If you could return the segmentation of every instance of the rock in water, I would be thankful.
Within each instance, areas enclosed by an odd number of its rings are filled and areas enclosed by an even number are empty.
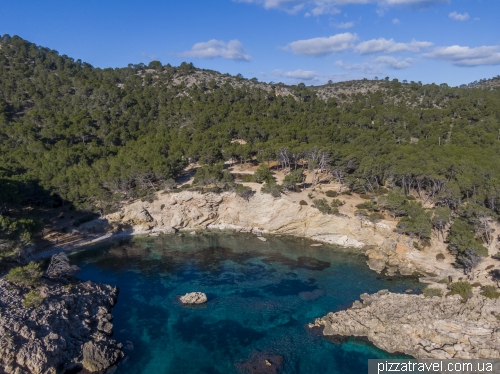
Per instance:
[[[191,292],[193,293],[188,293],[183,296],[180,297],[180,299],[181,303],[186,304],[202,304],[207,302],[207,295],[201,292]]]
[[[0,372],[13,373],[63,373],[68,369],[83,367],[91,372],[104,370],[115,364],[123,355],[120,344],[108,336],[112,333],[111,316],[110,312],[117,299],[118,289],[112,286],[90,282],[79,282],[67,285],[58,281],[44,280],[37,290],[44,299],[39,306],[32,308],[24,307],[23,302],[29,290],[9,283],[0,279]]]
[[[330,313],[326,316],[316,320],[314,326],[324,326],[323,334],[337,336],[365,336],[378,347],[391,353],[402,352],[418,359],[500,359],[500,299],[488,299],[477,292],[469,299],[465,301],[458,295],[443,297],[425,297],[421,295],[397,294],[385,291],[370,295],[366,294],[361,295],[362,303],[358,301],[354,303],[353,308],[335,313]]]

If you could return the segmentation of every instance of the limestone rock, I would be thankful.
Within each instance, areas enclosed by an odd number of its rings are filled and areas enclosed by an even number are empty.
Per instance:
[[[383,271],[382,262],[397,269],[401,274],[410,274],[417,270],[422,272],[440,274],[442,278],[451,274],[442,274],[443,266],[437,263],[432,255],[432,261],[425,261],[424,257],[429,257],[426,253],[422,253],[402,242],[396,242],[397,235],[392,231],[396,223],[387,221],[378,223],[375,231],[368,224],[361,227],[353,217],[323,214],[311,206],[301,206],[286,196],[276,199],[266,194],[256,194],[247,201],[230,192],[225,192],[220,194],[210,193],[203,194],[191,191],[183,191],[178,193],[158,194],[156,201],[150,202],[137,201],[124,207],[119,212],[106,216],[110,220],[124,225],[147,228],[153,231],[165,228],[190,232],[194,230],[210,229],[233,230],[244,232],[251,232],[259,236],[269,233],[276,235],[291,235],[310,238],[319,242],[361,249],[371,247],[365,251],[376,271]]]
[[[315,321],[315,326],[324,326],[323,334],[337,336],[365,336],[378,347],[389,352],[402,352],[419,359],[447,359],[451,358],[470,359],[500,359],[500,299],[489,299],[476,293],[464,303],[459,295],[444,297],[432,297],[426,298],[422,295],[394,294],[385,290],[371,295],[365,294],[361,295],[362,302],[356,301],[351,309],[329,314]]]
[[[201,292],[191,292],[193,293],[188,293],[180,297],[180,299],[181,303],[186,304],[202,304],[207,302],[207,295]]]
[[[88,371],[95,371],[107,369],[121,358],[122,354],[119,343],[109,337],[112,332],[111,316],[110,312],[117,299],[118,288],[102,284],[79,281],[70,285],[66,285],[60,281],[44,279],[38,291],[45,298],[41,305],[34,309],[26,308],[22,303],[29,290],[10,284],[4,280],[0,280],[0,372],[13,373],[62,373],[69,369],[77,368],[83,364]]]
[[[84,368],[92,372],[96,372],[104,370],[108,368],[117,362],[120,357],[121,357],[122,353],[119,349],[111,347],[105,343],[89,341],[83,345],[83,351],[82,349],[83,359],[82,363]]]

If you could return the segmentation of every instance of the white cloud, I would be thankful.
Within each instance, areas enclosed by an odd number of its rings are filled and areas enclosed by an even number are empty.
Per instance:
[[[470,18],[468,14],[469,13],[465,13],[461,14],[455,11],[451,13],[450,12],[449,16],[452,20],[459,21],[465,21],[469,19]]]
[[[399,25],[401,23],[399,19],[396,18],[392,20],[392,23],[395,25]]]
[[[352,28],[355,25],[354,22],[342,22],[338,24],[333,25],[337,28],[344,29]]]
[[[342,60],[337,60],[334,65],[344,70],[351,71],[358,71],[362,73],[363,74],[381,74],[382,72],[380,68],[380,64],[378,64],[370,62],[365,62],[361,64],[344,64]]]
[[[324,2],[317,1],[315,2],[315,6],[311,11],[312,15],[317,16],[324,14],[332,14],[332,15],[340,13],[341,11],[332,4],[326,1]]]
[[[279,76],[285,78],[290,78],[304,80],[312,80],[317,78],[317,74],[315,71],[311,71],[307,70],[297,69],[298,70],[285,72],[281,70],[274,70],[272,73],[277,76]]]
[[[300,40],[289,43],[284,49],[287,50],[291,50],[294,54],[310,56],[321,56],[353,48],[355,42],[358,38],[356,34],[348,33],[343,33],[327,37],[321,37],[304,40]]]
[[[435,48],[432,52],[423,55],[425,57],[450,61],[453,65],[462,66],[500,65],[500,46],[484,46],[473,48],[466,46],[453,45],[453,46]]]
[[[451,0],[232,0],[238,2],[256,4],[263,6],[266,9],[278,9],[286,11],[289,13],[294,14],[306,7],[307,11],[305,16],[327,14],[335,14],[339,13],[338,7],[354,4],[360,5],[367,4],[375,4],[384,7],[392,7],[405,6],[413,8],[424,8],[443,3],[449,3]],[[379,15],[383,15],[384,11],[380,9],[378,11]]]
[[[379,56],[381,57],[377,57],[374,61],[390,68],[397,69],[404,69],[408,68],[412,66],[412,60],[411,58],[407,58],[403,60],[398,59],[391,56]]]
[[[179,54],[180,57],[203,58],[223,58],[238,61],[251,61],[251,56],[244,51],[242,43],[237,40],[232,40],[227,43],[223,41],[213,39],[206,42],[196,43],[191,50]]]
[[[413,40],[409,43],[397,43],[392,39],[378,38],[380,39],[374,39],[362,42],[357,45],[355,49],[359,54],[381,53],[414,52],[418,52],[422,49],[431,47],[434,43],[423,41],[419,41]]]

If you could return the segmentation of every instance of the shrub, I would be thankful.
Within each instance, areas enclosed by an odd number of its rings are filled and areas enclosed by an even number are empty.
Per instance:
[[[450,282],[449,283],[449,278],[444,278],[439,281],[438,282],[438,283],[443,284],[449,284]]]
[[[253,175],[253,178],[255,182],[260,183],[264,182],[271,183],[274,181],[270,168],[265,164],[263,163],[259,165],[259,166]]]
[[[309,194],[308,192],[308,198],[311,199],[314,197],[311,191]]]
[[[383,195],[388,193],[389,191],[388,189],[384,187],[380,187],[378,190],[378,195]]]
[[[445,255],[442,253],[438,253],[436,256],[436,260],[439,261],[443,261],[445,259]]]
[[[333,208],[337,208],[341,206],[345,205],[345,201],[344,201],[337,199],[333,199],[331,203],[331,207]]]
[[[253,195],[253,192],[251,188],[247,186],[245,186],[241,184],[236,184],[236,186],[235,191],[237,195],[247,200]]]
[[[361,204],[357,204],[356,207],[356,208],[361,209],[365,209],[372,212],[376,210],[376,207],[374,203],[370,201],[368,201],[366,202]]]
[[[338,193],[337,192],[332,190],[328,190],[328,192],[327,190],[325,194],[327,197],[331,197],[334,198],[338,196]]]
[[[482,289],[481,295],[491,299],[495,299],[500,297],[500,293],[498,289],[495,286],[489,285],[485,286],[483,286]]]
[[[261,191],[262,193],[269,194],[274,197],[277,198],[281,196],[282,187],[274,183],[266,183],[262,186]]]
[[[472,286],[469,282],[465,281],[461,281],[453,283],[449,286],[450,290],[449,295],[453,295],[457,294],[461,296],[464,299],[470,298],[472,295]]]
[[[326,214],[339,214],[339,210],[338,207],[342,205],[343,205],[344,202],[339,201],[341,200],[336,200],[336,202],[332,202],[332,205],[329,205],[326,199],[322,198],[321,199],[317,199],[313,200],[313,207],[317,208],[321,213]]]
[[[304,200],[300,200],[299,204],[305,206],[309,204]]]
[[[411,195],[407,195],[409,196],[406,196],[406,199],[409,201],[414,201],[417,199],[413,196]]]
[[[242,182],[247,183],[255,182],[253,175],[247,174],[242,177]]]
[[[6,276],[6,280],[12,283],[23,286],[33,286],[38,284],[43,274],[40,265],[34,262],[30,262],[28,265],[11,269]]]
[[[40,294],[40,293],[34,290],[33,290],[28,293],[23,301],[23,306],[27,308],[31,308],[33,309],[37,308],[43,303],[44,299]]]
[[[368,194],[360,194],[360,196],[359,194],[360,198],[367,200],[371,200],[371,196]]]
[[[442,290],[438,288],[435,288],[428,286],[423,291],[424,296],[427,297],[432,297],[436,296],[438,297],[442,297]]]
[[[297,184],[303,183],[305,177],[304,173],[302,169],[298,169],[286,175],[283,181],[283,187],[286,189],[292,190],[296,190],[297,186]]]

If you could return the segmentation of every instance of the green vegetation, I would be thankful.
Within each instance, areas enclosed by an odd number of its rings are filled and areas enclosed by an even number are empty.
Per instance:
[[[481,295],[482,295],[488,298],[495,299],[500,297],[500,293],[497,287],[489,285],[485,286],[483,286],[482,289]]]
[[[329,190],[325,192],[325,195],[328,197],[334,198],[338,196],[338,193],[337,192],[332,190]]]
[[[164,189],[175,192],[175,179],[188,164],[199,163],[194,182],[197,188],[211,188],[215,191],[234,190],[246,199],[252,195],[247,188],[234,184],[232,175],[222,165],[258,160],[262,164],[252,178],[277,197],[279,187],[271,187],[274,181],[268,166],[272,160],[286,173],[282,188],[292,191],[305,187],[304,169],[313,173],[312,187],[321,182],[319,176],[338,182],[345,194],[356,193],[367,200],[361,210],[386,212],[398,222],[398,232],[421,241],[430,238],[433,231],[443,239],[448,235],[449,247],[461,265],[471,271],[494,239],[492,223],[500,213],[500,89],[454,88],[447,85],[377,81],[376,89],[323,99],[317,95],[318,88],[304,85],[261,84],[196,68],[188,62],[175,67],[154,61],[149,64],[131,64],[124,68],[100,69],[52,50],[34,45],[18,37],[5,35],[0,40],[0,258],[15,253],[16,244],[29,243],[41,228],[40,211],[67,204],[89,213],[113,211],[121,202],[139,198],[150,200],[155,192]],[[327,214],[338,212],[338,208],[315,202]],[[207,77],[190,84],[187,79],[201,72]],[[277,94],[277,88],[288,90],[292,95]],[[424,203],[433,203],[434,210],[423,209]],[[364,212],[365,216],[372,221],[378,218]]]
[[[320,199],[314,199],[313,202],[313,207],[317,208],[321,213],[326,214],[339,214],[339,207],[345,204],[346,203],[342,201],[334,198],[330,205],[327,200],[323,198]]]
[[[30,262],[28,265],[14,268],[10,270],[6,276],[6,280],[17,285],[28,287],[30,287],[38,285],[43,274],[40,265],[34,262]]]
[[[257,183],[261,183],[265,182],[269,184],[275,183],[275,182],[270,169],[266,164],[260,164],[256,171],[253,175],[253,180]]]
[[[282,186],[279,185],[275,183],[266,183],[262,186],[261,191],[262,193],[269,194],[276,198],[280,197],[282,192]]]
[[[428,286],[423,291],[424,296],[427,297],[432,297],[436,296],[438,297],[442,297],[442,290],[438,288],[435,288]]]
[[[465,281],[459,281],[449,285],[449,289],[450,289],[449,295],[453,295],[457,294],[461,296],[462,296],[463,299],[467,299],[471,297],[472,295],[472,286],[469,282]]]
[[[43,303],[44,299],[40,294],[38,291],[32,290],[26,295],[24,300],[23,301],[23,306],[27,308],[34,309],[38,308],[42,303]]]

